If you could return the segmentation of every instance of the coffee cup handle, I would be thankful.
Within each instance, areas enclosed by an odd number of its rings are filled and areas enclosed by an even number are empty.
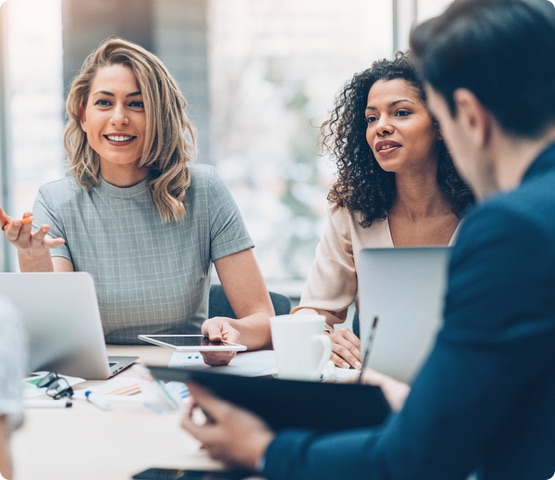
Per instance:
[[[316,371],[317,375],[321,375],[325,367],[327,362],[330,358],[332,350],[332,345],[331,340],[328,335],[324,334],[320,334],[313,337],[322,344],[322,356],[320,362]]]

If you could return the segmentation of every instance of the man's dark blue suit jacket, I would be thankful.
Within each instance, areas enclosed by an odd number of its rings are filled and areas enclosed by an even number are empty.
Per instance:
[[[555,144],[539,156],[527,172],[520,186],[513,191],[494,196],[473,209],[464,221],[450,261],[443,325],[431,354],[413,384],[411,392],[402,411],[392,416],[383,427],[323,435],[304,431],[285,431],[278,434],[266,452],[264,475],[271,479],[427,479],[456,480],[465,478],[474,471],[483,480],[547,480],[555,473]]]

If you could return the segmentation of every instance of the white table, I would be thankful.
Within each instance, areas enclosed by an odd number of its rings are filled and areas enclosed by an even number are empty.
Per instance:
[[[128,480],[135,473],[150,467],[205,469],[220,469],[221,465],[208,457],[196,440],[180,428],[181,413],[159,414],[136,402],[113,402],[111,411],[103,411],[83,400],[75,400],[72,408],[60,409],[26,409],[24,426],[14,433],[12,440],[16,480]],[[139,355],[140,363],[166,366],[171,356],[170,350],[154,346],[109,346],[109,355]],[[100,382],[88,382],[78,385],[76,389],[93,386]],[[131,375],[128,370],[118,375]]]

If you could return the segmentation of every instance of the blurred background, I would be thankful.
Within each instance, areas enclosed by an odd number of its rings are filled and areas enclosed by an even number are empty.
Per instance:
[[[199,154],[196,161],[215,165],[237,202],[256,245],[255,253],[270,287],[295,297],[299,294],[314,256],[314,251],[325,222],[326,196],[335,174],[334,164],[319,150],[319,127],[332,107],[336,94],[355,72],[366,69],[375,58],[391,57],[394,51],[406,49],[411,24],[443,11],[449,0],[31,0],[0,0],[0,204],[14,218],[32,207],[39,185],[64,175],[64,153],[62,145],[64,122],[64,99],[68,86],[86,56],[106,37],[119,36],[138,43],[158,55],[174,75],[189,103],[189,114],[198,130]],[[1,235],[0,263],[3,271],[17,271],[16,254]]]

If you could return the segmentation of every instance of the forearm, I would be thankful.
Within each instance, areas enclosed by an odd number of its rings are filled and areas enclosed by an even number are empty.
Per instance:
[[[19,268],[21,272],[53,272],[54,268],[50,252],[47,250],[33,253],[21,250],[18,250],[18,258]]]
[[[230,325],[240,333],[241,343],[247,346],[249,350],[256,350],[268,348],[271,348],[270,314],[261,312],[236,320],[234,319],[230,320]]]
[[[344,323],[346,318],[347,309],[340,312],[333,312],[316,308],[317,307],[300,305],[292,309],[291,313],[298,315],[323,315],[325,318],[325,331],[332,334],[334,330],[333,325],[340,324]]]
[[[327,435],[319,435],[313,432],[299,431],[284,431],[277,434],[265,453],[263,476],[271,480],[299,480],[309,478],[317,478],[321,480],[343,478],[365,478],[380,479],[385,478],[378,473],[382,470],[378,465],[375,457],[372,453],[380,436],[380,429],[370,430],[349,431]]]

